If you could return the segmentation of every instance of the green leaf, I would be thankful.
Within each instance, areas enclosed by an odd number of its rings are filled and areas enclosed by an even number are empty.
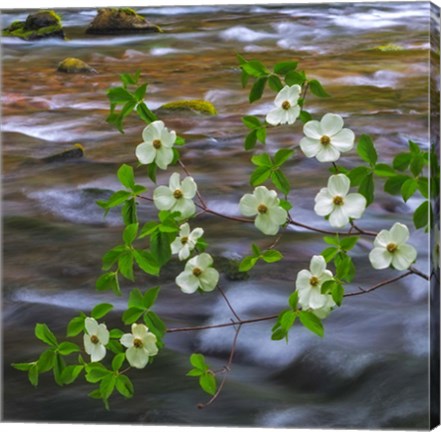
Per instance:
[[[354,277],[356,272],[355,267],[351,258],[351,257],[343,253],[339,253],[336,257],[334,261],[336,268],[336,278],[347,281],[347,282],[351,282]]]
[[[118,329],[113,329],[111,330],[110,331],[110,338],[113,339],[119,339],[123,336],[124,332],[122,330]]]
[[[411,154],[416,155],[420,153],[420,149],[418,145],[414,142],[410,140],[409,139],[408,145],[409,143],[409,149],[411,153]]]
[[[125,73],[121,74],[120,73],[120,78],[123,83],[126,87],[129,85],[136,85],[139,78],[139,74],[138,73],[132,76],[132,75]]]
[[[267,79],[268,78],[264,77],[256,80],[251,89],[249,96],[249,102],[252,103],[258,100],[262,97],[267,80]]]
[[[239,266],[239,271],[242,272],[246,272],[250,270],[254,267],[258,260],[258,258],[256,257],[246,256],[248,257],[243,258]]]
[[[318,97],[324,98],[326,97],[330,97],[330,95],[326,92],[321,84],[318,80],[311,80],[307,83],[309,83],[309,87],[312,93],[313,94]]]
[[[425,160],[423,154],[416,154],[418,155],[414,155],[411,161],[410,166],[410,170],[415,177],[419,176],[421,173],[425,164]]]
[[[147,83],[145,83],[138,87],[133,94],[138,102],[142,102],[145,96],[147,87]]]
[[[256,145],[257,141],[257,130],[253,130],[247,135],[245,139],[244,146],[245,150],[249,150],[253,149]]]
[[[155,287],[146,291],[146,292],[143,297],[143,307],[147,309],[151,308],[155,303],[157,299],[160,289],[160,287]]]
[[[328,247],[321,252],[321,255],[326,259],[324,260],[328,263],[336,256],[339,251],[339,249],[335,247]]]
[[[418,187],[418,181],[414,179],[410,178],[403,183],[401,189],[401,194],[403,198],[403,199],[406,203],[410,197],[417,191]]]
[[[208,370],[208,366],[206,365],[205,358],[202,354],[197,353],[193,353],[190,357],[190,362],[193,367],[200,370],[204,371]]]
[[[113,308],[114,307],[112,304],[106,303],[102,303],[97,305],[92,309],[91,314],[92,317],[97,320],[103,317],[109,313]]]
[[[56,347],[58,344],[57,340],[55,336],[46,324],[37,323],[35,327],[35,335],[38,339],[47,344],[51,346]]]
[[[96,289],[100,291],[108,290],[112,290],[116,295],[121,295],[121,292],[118,279],[118,276],[116,272],[110,272],[104,274],[100,276],[96,282]]]
[[[62,356],[58,353],[56,353],[54,363],[53,373],[54,379],[57,384],[61,386],[64,384],[62,380],[62,374],[66,366],[65,362]]]
[[[153,255],[149,251],[141,250],[133,250],[133,256],[138,266],[146,273],[155,276],[159,275],[160,268]]]
[[[130,192],[121,190],[114,193],[113,193],[107,201],[103,201],[101,200],[97,201],[97,204],[101,207],[105,209],[109,209],[117,206],[121,204],[127,200],[128,199],[132,197],[132,195]]]
[[[417,229],[425,227],[429,224],[429,201],[424,201],[415,211],[413,217],[413,221],[416,228]]]
[[[384,191],[392,195],[396,195],[400,193],[401,192],[401,188],[404,182],[410,178],[409,176],[403,175],[396,175],[398,176],[391,177],[386,180],[384,187]]]
[[[52,349],[48,349],[43,352],[40,356],[37,362],[38,372],[40,373],[44,373],[52,369],[53,369],[55,360],[55,351]]]
[[[301,322],[307,329],[321,337],[325,336],[324,335],[324,329],[321,320],[317,317],[311,312],[307,311],[301,311],[299,315],[300,320]]]
[[[84,330],[84,325],[85,317],[83,316],[77,316],[70,320],[67,327],[67,334],[66,332],[67,337],[72,337],[76,336]]]
[[[119,393],[123,396],[127,398],[129,398],[133,397],[134,393],[134,389],[132,381],[125,375],[119,375],[116,379],[116,388]]]
[[[266,141],[266,127],[262,127],[256,130],[256,137],[258,141],[265,145]]]
[[[274,165],[279,166],[280,166],[285,163],[288,159],[290,159],[294,152],[294,150],[288,149],[279,149],[274,156]]]
[[[32,366],[36,364],[36,362],[31,362],[27,363],[12,363],[11,366],[18,370],[23,371],[29,371],[32,367]]]
[[[99,388],[100,392],[102,398],[106,400],[110,397],[113,392],[116,383],[116,379],[115,375],[112,374],[107,376],[101,380]]]
[[[292,209],[293,206],[292,205],[289,201],[282,199],[280,199],[279,206],[284,209],[288,212]]]
[[[254,255],[254,256],[259,258],[261,253],[260,250],[260,249],[256,244],[252,244],[251,247],[252,251]]]
[[[249,75],[258,78],[265,76],[270,73],[269,72],[261,62],[254,60],[252,60],[245,63],[241,64],[241,68]]]
[[[128,300],[128,308],[135,308],[142,309],[144,308],[143,301],[143,295],[139,288],[135,288],[130,291],[130,292]]]
[[[410,153],[400,153],[394,157],[393,162],[393,168],[400,171],[405,171],[408,167],[410,163],[412,156]]]
[[[79,352],[80,350],[79,346],[76,344],[69,342],[63,342],[59,344],[58,351],[60,354],[61,355],[65,356],[71,354],[75,352]]]
[[[344,289],[342,285],[338,283],[336,283],[333,287],[331,291],[332,297],[335,303],[339,306],[341,306],[344,294]]]
[[[329,294],[337,283],[334,279],[332,279],[325,281],[321,286],[321,294]]]
[[[374,172],[377,176],[384,177],[392,177],[396,175],[395,170],[390,166],[386,164],[381,163],[375,165]]]
[[[306,80],[305,72],[301,71],[291,71],[285,75],[285,82],[288,86],[299,85],[301,86]]]
[[[268,79],[268,84],[271,89],[276,92],[279,92],[284,87],[282,82],[281,82],[280,78],[275,75],[270,75]]]
[[[203,375],[204,373],[205,372],[199,369],[193,368],[195,369],[192,369],[188,372],[187,372],[186,376],[194,377]]]
[[[215,395],[217,388],[217,384],[215,376],[212,373],[208,372],[203,375],[200,376],[199,381],[200,387],[207,393],[211,395]]]
[[[268,250],[267,250],[262,253],[262,258],[265,262],[270,263],[276,262],[281,260],[283,257],[282,253],[276,250],[272,249]]]
[[[357,147],[357,153],[364,161],[368,163],[373,167],[374,167],[377,161],[378,157],[375,147],[370,136],[363,134],[360,138]]]
[[[140,118],[148,124],[156,120],[157,120],[157,116],[151,111],[150,110],[144,102],[140,102],[137,106],[136,110]]]
[[[38,379],[39,375],[38,368],[37,364],[33,364],[29,370],[28,373],[28,378],[31,384],[36,387],[38,384]]]
[[[418,180],[418,188],[423,197],[427,199],[429,198],[429,185],[428,178],[426,177],[420,177]]]
[[[301,110],[300,113],[299,117],[302,122],[304,124],[312,120],[312,115],[308,112],[304,110]]]
[[[132,281],[134,280],[133,267],[133,255],[131,251],[127,251],[119,257],[118,262],[118,267],[119,271],[121,274],[123,276],[127,279]]]
[[[348,176],[351,182],[351,186],[359,186],[365,177],[371,173],[371,170],[367,167],[363,166],[359,166],[355,168],[348,172],[347,176]]]
[[[134,174],[133,168],[128,165],[124,164],[122,165],[121,165],[117,172],[117,176],[122,185],[129,189],[133,189],[135,185]]]
[[[287,178],[280,169],[277,170],[272,172],[271,176],[271,180],[278,190],[280,190],[283,194],[288,195],[289,191],[290,191],[291,187]]]
[[[117,262],[118,258],[126,249],[125,245],[119,245],[106,252],[102,258],[103,264],[102,269],[106,271],[107,270],[108,270]]]
[[[296,310],[298,305],[298,298],[299,296],[298,291],[294,291],[289,297],[288,302],[290,306],[293,310]]]
[[[171,256],[171,251],[169,234],[160,232],[156,232],[151,235],[150,240],[150,248],[153,255],[156,259],[159,266],[161,266],[168,262]]]
[[[144,315],[144,321],[151,332],[153,333],[157,336],[158,340],[158,347],[160,347],[160,341],[162,338],[166,331],[166,326],[164,323],[156,313],[150,310]]]
[[[272,172],[270,168],[264,166],[260,166],[255,169],[251,174],[250,179],[250,184],[253,186],[257,186],[263,183],[270,177]]]
[[[112,367],[113,371],[118,371],[122,366],[125,360],[125,353],[119,353],[113,358],[112,363]]]
[[[296,319],[296,313],[292,310],[285,310],[281,315],[279,319],[279,321],[281,328],[286,331],[287,333],[294,323]]]
[[[152,163],[148,165],[147,170],[148,177],[150,178],[152,182],[156,183],[156,181],[157,165],[154,163]]]
[[[123,239],[124,243],[128,246],[130,246],[136,238],[139,226],[136,222],[125,227],[124,231],[123,232]]]
[[[249,80],[249,76],[243,69],[241,72],[241,82],[242,88],[244,88],[246,87]]]
[[[261,167],[272,167],[272,162],[271,158],[268,153],[264,153],[255,155],[251,158],[251,162],[255,165]]]
[[[271,337],[272,340],[281,340],[286,338],[287,337],[287,333],[284,329],[280,328],[277,328],[273,330]]]
[[[374,192],[375,186],[373,178],[373,174],[368,174],[361,182],[359,188],[359,193],[363,195],[365,197],[367,202],[367,206],[368,206],[373,202],[374,198]]]
[[[282,75],[286,75],[287,73],[296,69],[298,65],[298,62],[292,61],[284,61],[277,63],[274,67],[274,72],[277,74]]]
[[[341,249],[345,250],[343,251],[348,251],[352,249],[357,243],[359,239],[359,237],[358,236],[354,236],[352,237],[345,237],[341,239],[340,244]]]
[[[63,371],[61,375],[61,380],[63,384],[70,384],[74,382],[78,377],[81,372],[83,371],[84,367],[83,365],[68,365]]]
[[[150,221],[150,222],[145,223],[141,230],[140,234],[139,234],[138,238],[141,239],[145,237],[150,235],[159,229],[160,224],[154,221]]]
[[[340,239],[337,234],[335,237],[325,236],[324,235],[323,239],[327,244],[332,245],[339,246],[340,244]]]
[[[255,129],[260,127],[261,125],[260,120],[255,116],[250,115],[248,116],[244,116],[242,119],[243,124],[248,128],[251,129]]]
[[[134,98],[127,90],[122,87],[116,87],[112,88],[107,91],[107,95],[109,99],[112,104],[119,104],[129,102],[137,102]]]
[[[104,366],[99,363],[91,363],[86,366],[86,375],[85,377],[88,382],[92,383],[96,383],[102,380],[110,374],[113,374],[113,372],[108,370]]]
[[[143,315],[145,311],[144,309],[134,308],[130,308],[125,311],[124,312],[122,316],[122,320],[124,324],[129,325],[134,323],[139,320],[139,318]]]

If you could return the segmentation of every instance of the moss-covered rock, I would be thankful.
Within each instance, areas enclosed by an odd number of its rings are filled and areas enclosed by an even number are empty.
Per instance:
[[[377,50],[384,52],[403,51],[404,49],[403,47],[395,44],[390,43],[388,44],[376,47],[376,51]]]
[[[214,105],[210,102],[203,100],[182,100],[164,104],[158,109],[161,111],[187,111],[196,112],[201,114],[212,115],[216,115],[217,111]]]
[[[79,59],[71,57],[67,57],[58,64],[57,71],[65,73],[96,73],[96,70],[83,61]]]
[[[111,34],[132,33],[157,32],[162,32],[160,27],[149,22],[142,16],[136,13],[133,9],[127,8],[102,8],[98,10],[97,15],[86,30],[87,33],[92,34],[113,35]]]
[[[3,36],[9,36],[18,37],[27,40],[33,40],[52,37],[56,37],[64,39],[65,35],[62,26],[61,18],[53,11],[49,10],[41,11],[29,15],[25,21],[15,21],[8,27],[3,30]]]

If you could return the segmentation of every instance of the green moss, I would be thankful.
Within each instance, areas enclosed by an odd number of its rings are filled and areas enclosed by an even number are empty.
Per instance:
[[[70,73],[95,73],[96,71],[86,63],[79,59],[71,57],[68,57],[59,63],[57,69],[59,72]]]
[[[61,17],[61,16],[54,11],[52,10],[44,10],[40,12],[43,13],[48,13],[50,15],[61,25],[62,22]]]
[[[201,114],[216,115],[217,111],[214,105],[210,102],[203,100],[181,100],[183,101],[178,101],[167,103],[161,106],[160,110],[178,111],[182,110],[195,111],[201,113]]]
[[[401,46],[390,43],[388,44],[376,47],[375,49],[383,52],[400,51],[404,50],[405,49]]]

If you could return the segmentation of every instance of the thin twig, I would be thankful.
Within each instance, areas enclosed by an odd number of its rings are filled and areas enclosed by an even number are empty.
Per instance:
[[[200,192],[198,191],[200,190],[196,190],[196,194],[200,202],[203,209],[205,210],[207,207],[207,205]],[[192,177],[191,173],[190,173],[185,165],[181,160],[182,159],[178,159],[178,162],[181,167],[186,174],[187,176]]]
[[[221,287],[222,286],[218,285],[218,289],[221,294],[223,297],[230,310],[235,317],[240,323],[241,319],[231,304],[225,293]]]

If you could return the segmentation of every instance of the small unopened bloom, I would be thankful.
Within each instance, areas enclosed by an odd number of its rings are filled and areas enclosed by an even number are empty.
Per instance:
[[[83,340],[86,353],[90,355],[92,362],[97,362],[103,359],[106,354],[106,350],[105,346],[109,341],[109,331],[104,323],[99,324],[94,318],[87,317],[85,320],[85,333],[83,337]]]
[[[364,196],[358,193],[348,193],[350,188],[350,180],[346,175],[342,174],[333,175],[329,178],[327,188],[322,188],[315,198],[315,204],[314,211],[320,216],[329,216],[329,222],[331,226],[339,228],[343,227],[348,223],[350,218],[357,219],[361,217],[366,207],[366,200]]]
[[[276,108],[272,110],[266,115],[266,122],[272,125],[287,124],[292,125],[300,114],[300,108],[298,104],[298,100],[301,92],[301,87],[298,85],[294,85],[290,87],[286,86],[280,90],[274,101]]]
[[[203,253],[191,259],[186,263],[184,271],[179,274],[176,278],[176,283],[184,293],[189,294],[196,292],[199,288],[203,291],[209,292],[214,290],[219,280],[219,274],[217,270],[212,267],[213,261],[212,257],[208,253]]]
[[[173,151],[173,146],[176,140],[176,133],[167,129],[162,121],[158,120],[151,123],[144,129],[142,134],[143,142],[137,146],[135,152],[138,159],[141,164],[148,164],[155,162],[158,167],[165,170],[172,161],[174,156]]]
[[[391,265],[398,270],[403,270],[408,269],[415,260],[417,256],[417,252],[415,248],[407,243],[409,236],[409,231],[407,226],[397,222],[392,227],[390,230],[381,230],[376,237],[374,241],[374,246],[369,255],[369,259],[372,265],[376,269],[383,269],[387,268]]]
[[[255,226],[266,235],[275,235],[278,231],[281,225],[285,224],[287,220],[287,211],[280,206],[280,201],[275,190],[269,190],[264,186],[257,186],[252,194],[245,194],[241,199],[239,204],[240,212],[245,216],[251,217],[256,216],[255,221]]]
[[[346,152],[352,149],[354,145],[355,135],[351,130],[343,127],[344,122],[341,116],[334,114],[325,114],[320,122],[315,120],[310,121],[305,124],[303,129],[305,136],[300,142],[301,149],[307,158],[316,157],[319,162],[332,162],[338,160],[341,152]]]
[[[121,344],[127,348],[126,355],[127,360],[132,367],[140,369],[144,368],[147,364],[150,357],[155,356],[158,352],[156,335],[148,331],[148,327],[143,324],[139,324],[133,323],[131,329],[133,333],[127,333],[122,336],[120,340]]]
[[[198,239],[202,236],[204,232],[202,228],[196,228],[190,232],[190,227],[188,223],[184,223],[186,224],[181,225],[179,234],[176,238],[171,244],[171,249],[173,254],[178,254],[180,261],[185,260],[189,257],[191,252],[195,247]]]

